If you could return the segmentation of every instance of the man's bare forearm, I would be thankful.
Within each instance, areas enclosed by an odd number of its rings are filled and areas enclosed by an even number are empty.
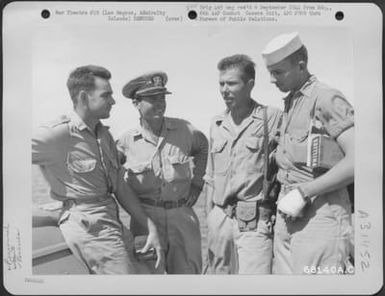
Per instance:
[[[153,224],[144,210],[136,194],[128,184],[121,177],[118,182],[118,188],[116,193],[116,197],[122,207],[138,222],[144,227],[150,231],[149,227],[153,227]]]

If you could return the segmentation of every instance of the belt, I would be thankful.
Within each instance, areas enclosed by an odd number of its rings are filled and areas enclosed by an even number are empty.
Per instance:
[[[152,206],[159,207],[161,207],[165,209],[171,209],[180,207],[186,204],[187,200],[188,199],[180,199],[175,201],[159,200],[144,198],[140,198],[140,201],[145,204]]]
[[[102,196],[84,197],[77,198],[73,199],[69,199],[63,200],[63,206],[66,206],[72,204],[80,205],[81,204],[92,204],[100,202],[103,202],[112,198],[112,196],[107,194],[107,195]]]
[[[264,220],[268,220],[275,211],[275,203],[272,203],[267,201],[257,200],[258,201],[254,201],[257,208],[258,214],[258,219]],[[221,208],[227,216],[231,218],[235,216],[237,204],[237,201],[233,201],[231,202],[226,204],[222,206],[218,205],[217,206]]]

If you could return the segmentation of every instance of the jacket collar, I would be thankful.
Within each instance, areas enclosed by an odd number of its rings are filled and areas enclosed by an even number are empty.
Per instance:
[[[84,122],[77,113],[73,111],[69,115],[69,119],[70,117],[71,121],[75,128],[76,128],[80,131],[82,131],[86,129],[90,131],[92,133],[94,133]],[[96,127],[98,131],[104,131],[109,129],[109,126],[107,126],[103,125],[99,120]]]
[[[164,117],[164,121],[163,124],[165,129],[168,130],[173,130],[177,128],[175,121],[167,117]],[[137,140],[141,138],[145,138],[146,132],[144,131],[142,126],[140,126],[134,130],[133,133],[134,140]]]
[[[249,118],[254,119],[263,119],[262,108],[263,106],[255,101],[253,99],[253,104],[252,106],[253,110],[249,116],[244,120],[248,120]],[[222,113],[214,117],[214,121],[217,125],[221,125],[223,122],[224,121],[228,119],[230,115],[230,111],[228,110],[227,110]]]
[[[282,99],[286,101],[292,98],[301,95],[310,98],[311,96],[315,85],[318,80],[314,75],[311,75],[309,78],[303,85],[300,89],[294,92],[290,92],[287,96]]]

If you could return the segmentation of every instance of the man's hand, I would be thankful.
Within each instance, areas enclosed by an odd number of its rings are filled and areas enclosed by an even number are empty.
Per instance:
[[[305,197],[301,191],[298,188],[293,190],[286,194],[283,198],[278,201],[277,205],[277,209],[280,214],[285,218],[291,218],[293,219],[301,217],[303,213],[302,212],[303,209],[307,203],[307,201]]]
[[[44,210],[39,206],[33,205],[32,223],[32,227],[41,227],[52,226],[57,227],[60,216],[60,212],[58,211],[54,211]]]
[[[165,254],[163,248],[161,247],[159,235],[154,224],[153,223],[149,218],[148,220],[148,227],[149,233],[147,237],[146,243],[142,250],[139,252],[143,253],[147,252],[150,248],[154,248],[156,252],[157,256],[157,260],[155,266],[156,269],[162,268],[164,266],[165,262]]]
[[[190,207],[194,206],[197,201],[200,194],[202,190],[202,188],[196,185],[192,184],[191,183],[189,194],[187,199],[186,206]]]

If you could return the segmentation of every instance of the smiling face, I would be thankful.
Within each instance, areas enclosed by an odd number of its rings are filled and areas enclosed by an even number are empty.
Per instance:
[[[134,103],[136,107],[139,111],[141,117],[148,120],[161,119],[165,116],[164,115],[166,108],[166,103],[165,94],[159,94],[157,95],[140,97],[140,99],[134,102]]]
[[[110,112],[112,107],[115,103],[115,101],[112,96],[112,89],[110,84],[108,80],[99,77],[95,77],[94,85],[94,89],[89,91],[85,91],[87,98],[87,109],[89,116],[98,120],[107,118],[110,116]]]
[[[220,92],[229,110],[231,110],[246,103],[250,97],[251,91],[254,85],[254,81],[255,80],[251,79],[245,82],[242,78],[244,74],[240,68],[234,67],[220,71],[219,80],[219,84]]]
[[[301,82],[301,63],[292,63],[289,59],[285,59],[277,63],[267,67],[267,68],[270,73],[270,82],[276,85],[278,89],[283,92],[287,92],[291,91],[296,90]]]

